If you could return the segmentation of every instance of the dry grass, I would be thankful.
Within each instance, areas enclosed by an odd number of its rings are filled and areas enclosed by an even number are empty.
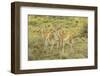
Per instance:
[[[32,15],[28,16],[28,60],[45,60],[62,59],[72,59],[83,58],[87,58],[88,56],[87,51],[88,53],[87,48],[87,38],[88,40],[87,33],[87,25],[88,21],[86,17],[70,17],[64,16],[66,17],[58,16],[41,16],[35,15]],[[51,26],[55,28],[56,27],[58,27],[58,25],[62,25],[60,26],[64,28],[61,28],[61,30],[68,31],[74,35],[75,37],[72,38],[73,42],[72,44],[73,48],[71,49],[70,45],[66,42],[65,47],[64,45],[65,50],[64,52],[60,51],[63,49],[61,48],[56,48],[56,43],[54,46],[52,50],[50,50],[51,45],[49,44],[45,50],[44,48],[44,44],[43,40],[41,36],[40,30],[45,27],[45,30],[49,30],[49,29]]]

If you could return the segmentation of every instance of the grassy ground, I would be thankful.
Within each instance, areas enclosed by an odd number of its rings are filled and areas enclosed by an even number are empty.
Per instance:
[[[28,18],[28,60],[45,60],[62,59],[72,59],[83,58],[87,58],[88,56],[87,51],[88,53],[87,48],[87,43],[88,45],[87,41],[88,37],[87,36],[87,25],[88,21],[87,17],[79,17],[63,16],[65,17],[61,16],[45,16],[33,15],[29,15]],[[51,26],[55,28],[56,27],[58,27],[58,25],[64,28],[63,29],[63,30],[67,30],[71,33],[73,33],[73,36],[76,36],[72,38],[73,42],[72,45],[73,49],[72,50],[69,44],[68,46],[67,42],[64,47],[65,49],[64,53],[61,52],[62,48],[56,48],[56,43],[54,46],[52,50],[50,50],[50,49],[51,46],[49,44],[45,50],[44,47],[44,43],[42,38],[41,37],[40,29],[43,28],[45,28],[45,30],[49,30],[49,29]]]

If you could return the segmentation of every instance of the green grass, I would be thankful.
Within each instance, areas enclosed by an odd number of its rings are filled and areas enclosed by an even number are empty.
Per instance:
[[[87,43],[88,45],[87,40],[88,40],[87,33],[87,28],[88,18],[86,17],[79,17],[63,16],[45,16],[33,15],[29,15],[28,18],[28,60],[46,60],[63,59],[72,59],[87,58],[88,56]],[[68,32],[74,33],[72,34],[76,36],[74,37],[73,38],[73,44],[72,42],[73,49],[72,49],[69,47],[71,46],[66,43],[65,47],[64,45],[65,50],[64,52],[60,51],[63,49],[61,48],[57,49],[55,44],[52,50],[50,50],[50,44],[45,50],[44,47],[44,43],[42,38],[41,37],[40,29],[43,28],[45,28],[45,30],[49,30],[51,26],[54,27],[54,28],[60,26],[64,28],[60,30],[70,31]]]

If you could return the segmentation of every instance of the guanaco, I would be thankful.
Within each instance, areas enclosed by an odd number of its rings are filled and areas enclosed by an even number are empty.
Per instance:
[[[56,38],[57,38],[53,29],[52,28],[47,30],[41,29],[41,31],[42,39],[44,43],[44,49],[48,48],[49,44],[50,45],[50,49],[51,51],[56,43],[57,45],[56,41],[57,43]]]

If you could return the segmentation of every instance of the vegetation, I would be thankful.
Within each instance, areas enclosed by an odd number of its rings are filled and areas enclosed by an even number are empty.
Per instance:
[[[62,59],[72,59],[83,58],[87,58],[88,56],[87,45],[88,43],[87,44],[88,35],[87,37],[88,31],[87,32],[88,26],[88,18],[86,17],[67,16],[52,16],[36,15],[29,15],[28,18],[28,60],[45,60]]]

